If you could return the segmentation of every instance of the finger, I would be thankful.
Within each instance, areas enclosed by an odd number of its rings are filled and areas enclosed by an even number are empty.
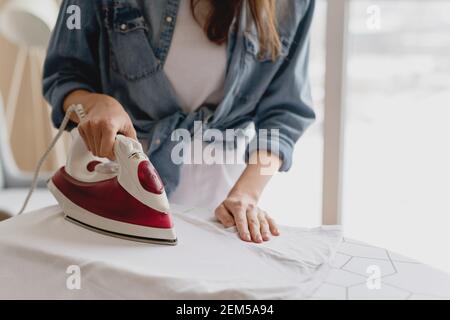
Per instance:
[[[94,126],[92,131],[91,129],[94,146],[93,146],[95,151],[94,155],[100,157],[100,147],[101,143],[102,135],[101,127],[99,125],[95,125],[95,128]]]
[[[233,216],[231,215],[223,204],[221,204],[215,211],[215,215],[218,220],[227,228],[231,227],[235,225],[235,222]]]
[[[131,125],[127,126],[125,126],[121,131],[121,133],[127,137],[129,137],[135,140],[137,140],[137,137],[136,132],[133,126]]]
[[[79,131],[80,136],[84,142],[85,145],[88,150],[88,151],[92,151],[90,149],[89,142],[83,129],[80,125],[78,128],[78,133]]]
[[[237,229],[241,239],[244,241],[250,242],[251,240],[250,231],[249,233],[245,208],[242,206],[238,206],[231,208],[230,208],[225,205],[226,209],[233,215]]]
[[[87,147],[89,151],[93,154],[94,154],[95,150],[94,151],[94,146],[92,138],[91,128],[89,122],[86,122],[80,126],[84,135],[85,139],[84,138]]]
[[[111,160],[115,160],[114,149],[115,139],[116,133],[110,125],[105,124],[102,129],[102,132],[100,146],[100,156],[103,157],[109,158]]]
[[[260,210],[258,213],[258,218],[260,226],[260,230],[263,240],[266,241],[270,240],[270,227],[265,215],[263,211]]]
[[[280,234],[279,230],[276,223],[275,222],[273,218],[271,218],[265,211],[265,216],[269,224],[269,228],[271,233],[275,236],[279,236]]]
[[[253,241],[257,243],[261,243],[263,240],[260,231],[260,225],[257,214],[257,208],[255,207],[248,207],[247,212],[247,219],[249,228],[252,238]]]

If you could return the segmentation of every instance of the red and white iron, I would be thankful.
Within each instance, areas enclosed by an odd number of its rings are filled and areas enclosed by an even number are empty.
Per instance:
[[[58,202],[68,220],[93,230],[110,235],[136,241],[174,245],[178,242],[171,218],[169,204],[163,184],[157,172],[144,152],[141,144],[133,139],[117,134],[114,146],[115,162],[96,157],[88,150],[77,129],[71,131],[73,139],[66,165],[58,170],[48,182],[48,187]],[[30,190],[19,213],[23,213],[37,185],[38,176],[43,163],[50,152],[66,128],[71,114],[75,112],[81,121],[85,116],[83,105],[72,105],[67,111],[57,134],[37,165]]]
[[[48,187],[59,203],[67,219],[85,227],[114,236],[138,241],[173,245],[177,243],[177,239],[170,214],[169,203],[160,177],[144,152],[140,143],[122,135],[117,135],[114,147],[116,162],[111,162],[94,156],[87,149],[76,129],[72,130],[73,142],[68,158],[66,166],[58,170],[48,182]]]

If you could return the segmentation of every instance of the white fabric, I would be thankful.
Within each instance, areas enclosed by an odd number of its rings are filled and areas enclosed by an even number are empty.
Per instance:
[[[93,232],[65,220],[59,208],[54,206],[13,218],[0,223],[0,299],[32,298],[49,299],[206,299],[246,299],[308,298],[322,282],[330,268],[329,264],[341,239],[341,233],[338,228],[327,228],[305,229],[280,227],[283,235],[263,244],[251,244],[240,241],[234,228],[226,229],[214,221],[210,212],[198,210],[181,212],[181,208],[173,208],[175,225],[179,239],[178,246],[161,246],[118,239]],[[65,286],[69,276],[66,272],[67,268],[73,265],[79,266],[81,271],[81,290],[70,290]]]
[[[0,190],[0,213],[4,213],[10,216],[13,216],[17,214],[22,206],[25,199],[29,190],[26,188],[15,188],[11,189],[6,189]],[[43,207],[49,206],[57,204],[56,200],[48,190],[43,188],[39,188],[34,191],[29,203],[28,202],[27,211],[31,211],[39,209]]]
[[[185,112],[189,112],[193,111],[205,103],[217,104],[222,101],[226,70],[226,45],[217,45],[209,40],[200,24],[195,20],[190,7],[190,0],[182,0],[180,6],[170,49],[165,63],[164,70],[172,85],[177,95],[182,108]]]

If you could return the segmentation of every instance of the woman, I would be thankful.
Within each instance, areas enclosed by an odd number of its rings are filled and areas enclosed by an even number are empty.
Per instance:
[[[163,180],[171,202],[193,206],[214,207],[217,219],[226,227],[236,226],[242,240],[260,243],[280,234],[274,220],[257,205],[262,192],[274,173],[290,169],[294,144],[314,119],[307,76],[308,56],[308,37],[315,0],[160,0],[156,1],[124,0],[65,0],[62,6],[56,28],[49,46],[44,73],[44,94],[53,107],[52,118],[55,126],[59,126],[68,107],[74,104],[83,104],[88,116],[78,125],[79,132],[89,149],[94,155],[113,159],[112,147],[117,133],[138,139],[146,146],[148,154]],[[232,151],[247,162],[206,163],[179,163],[174,160],[174,149],[180,146],[175,133],[182,129],[194,136],[194,140],[183,144],[184,150],[195,150],[195,139],[200,139],[202,148],[210,145],[221,146],[224,158]],[[205,139],[205,130],[246,129],[250,123],[256,129],[251,143],[241,135],[222,139]],[[74,117],[70,126],[76,127],[78,119]],[[81,19],[79,29],[72,20]]]

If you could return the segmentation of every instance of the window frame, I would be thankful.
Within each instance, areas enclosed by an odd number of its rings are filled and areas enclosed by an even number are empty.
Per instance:
[[[345,108],[347,71],[347,42],[348,34],[349,2],[352,0],[327,0],[326,43],[325,82],[324,117],[324,154],[323,158],[322,223],[325,225],[341,224],[342,220],[343,169],[344,147]]]

